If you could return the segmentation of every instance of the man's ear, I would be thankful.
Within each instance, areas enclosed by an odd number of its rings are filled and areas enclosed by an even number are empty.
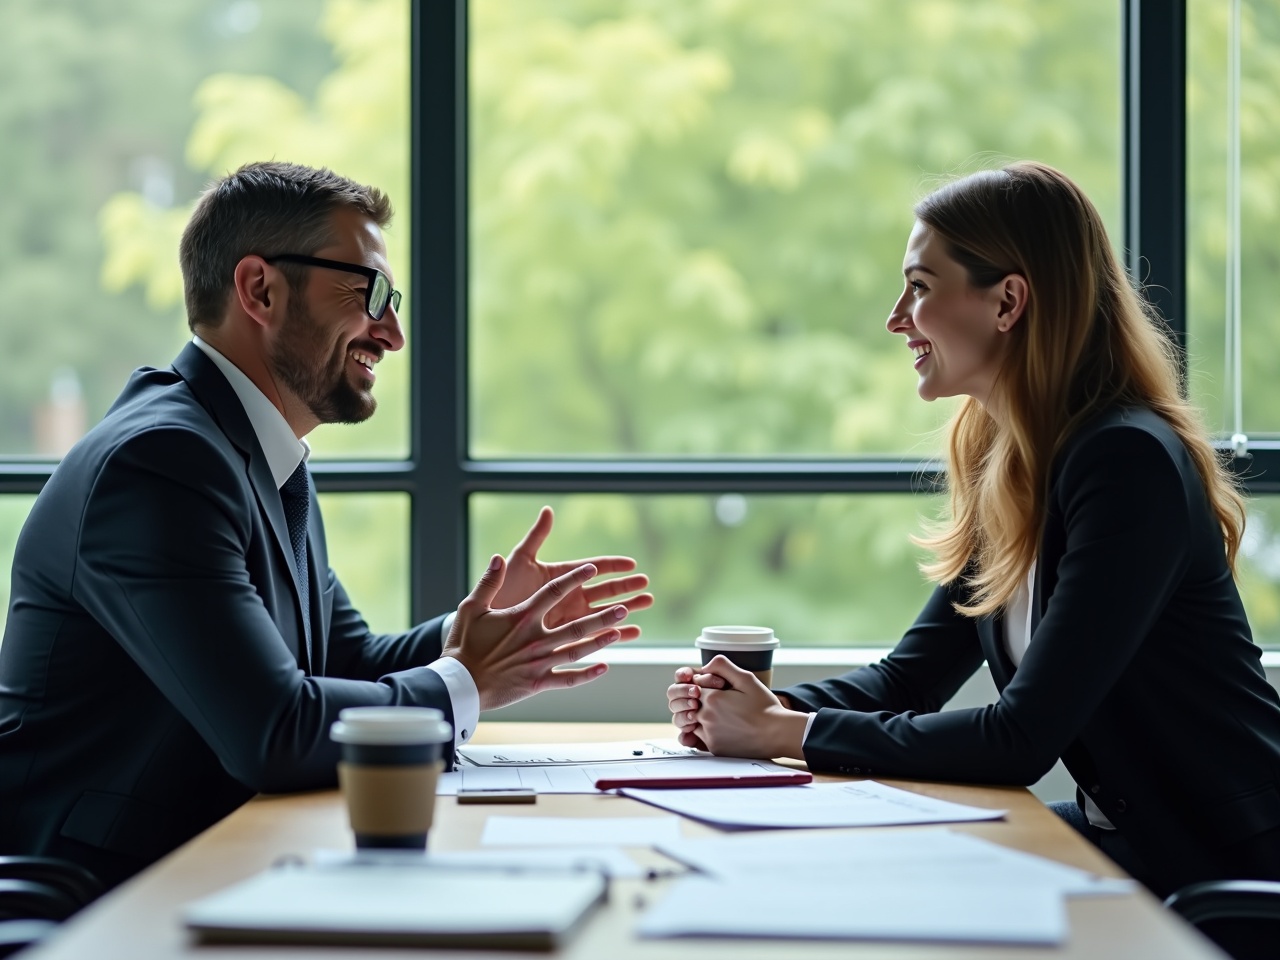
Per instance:
[[[1019,274],[1009,274],[998,283],[994,290],[997,301],[997,329],[1001,332],[1008,332],[1021,318],[1026,309],[1029,297],[1029,286],[1025,277]]]
[[[234,271],[234,288],[233,295],[239,308],[257,324],[263,327],[272,327],[281,315],[285,304],[285,280],[281,273],[256,255],[247,255],[238,262]]]

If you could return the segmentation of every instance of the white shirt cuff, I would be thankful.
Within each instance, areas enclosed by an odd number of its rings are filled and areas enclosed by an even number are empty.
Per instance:
[[[809,714],[808,717],[804,734],[802,738],[802,747],[807,740],[817,714],[816,711]]]
[[[454,724],[454,749],[468,741],[473,734],[479,718],[479,699],[478,688],[466,667],[454,657],[443,657],[425,666],[439,675],[444,682],[451,701]]]

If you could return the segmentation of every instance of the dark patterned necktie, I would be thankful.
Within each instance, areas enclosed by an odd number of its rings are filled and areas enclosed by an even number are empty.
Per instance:
[[[300,586],[300,598],[308,662],[311,657],[311,644],[309,614],[309,571],[307,551],[307,533],[310,498],[308,472],[305,459],[297,467],[280,489],[281,496]]]

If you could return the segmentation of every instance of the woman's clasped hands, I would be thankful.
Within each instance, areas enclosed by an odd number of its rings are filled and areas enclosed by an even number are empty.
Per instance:
[[[700,668],[682,667],[677,669],[674,683],[667,688],[668,705],[682,745],[709,751],[720,756],[767,759],[778,757],[803,758],[802,744],[809,715],[791,709],[751,672],[737,666],[723,656],[718,655]]]

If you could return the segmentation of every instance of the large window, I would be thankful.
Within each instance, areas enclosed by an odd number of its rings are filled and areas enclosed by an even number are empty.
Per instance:
[[[56,459],[101,417],[135,366],[167,366],[188,338],[177,259],[177,240],[203,184],[248,160],[274,157],[330,167],[387,189],[399,212],[388,234],[389,257],[402,287],[408,285],[412,199],[409,189],[409,0],[44,0],[7,6],[0,38],[0,165],[9,198],[0,210],[0,339],[11,367],[0,388],[0,480],[8,490],[37,490]],[[322,497],[333,555],[346,558],[344,582],[378,629],[402,628],[409,623],[409,504],[407,494],[363,492]],[[405,355],[389,355],[381,369],[378,415],[358,430],[323,427],[310,438],[319,461],[362,458],[355,484],[335,489],[377,491],[378,457],[402,461],[409,453],[410,363]],[[0,496],[0,627],[7,608],[13,544],[32,497]],[[401,319],[411,326],[413,297],[410,290]]]
[[[932,492],[947,405],[920,402],[906,351],[882,326],[896,294],[912,203],[941,177],[1017,157],[1044,159],[1072,173],[1100,205],[1116,244],[1190,346],[1190,392],[1227,434],[1224,321],[1227,18],[1219,0],[1170,3],[1153,0],[905,0],[901,3],[637,0],[45,0],[8,9],[0,43],[0,160],[10,199],[0,212],[0,337],[13,361],[0,395],[0,560],[7,574],[15,530],[59,455],[101,415],[133,366],[168,363],[186,339],[176,240],[203,182],[246,160],[271,157],[325,165],[388,189],[399,210],[387,242],[405,304],[410,346],[381,367],[379,414],[360,428],[321,428],[312,439],[334,565],[376,629],[392,629],[457,604],[490,552],[509,548],[545,501],[559,511],[549,555],[634,552],[653,578],[660,603],[640,618],[647,644],[681,646],[707,620],[767,620],[791,646],[889,645],[909,622],[926,590],[907,536],[941,507]],[[1251,342],[1242,379],[1253,489],[1269,493],[1272,419],[1268,301],[1278,183],[1272,141],[1280,3],[1243,3],[1244,327]],[[1242,582],[1261,637],[1280,636],[1280,519],[1259,499]]]
[[[951,408],[919,403],[902,339],[885,334],[884,320],[901,287],[900,269],[913,203],[929,185],[923,171],[946,174],[1007,157],[1038,157],[1072,172],[1098,201],[1116,238],[1120,238],[1120,17],[1115,0],[1028,4],[1019,0],[971,0],[965,3],[687,3],[671,0],[473,0],[469,21],[470,451],[476,457],[564,456],[649,457],[924,455],[937,451],[937,427]]]
[[[1040,157],[1074,173],[1099,203],[1120,239],[1121,111],[1120,9],[1114,0],[1045,4],[992,0],[959,4],[766,3],[696,4],[647,0],[474,0],[468,10],[468,451],[475,460],[552,460],[569,477],[584,458],[613,460],[616,478],[654,458],[669,461],[668,490],[695,476],[685,459],[730,461],[746,478],[760,461],[787,458],[800,478],[815,458],[891,460],[902,465],[937,454],[949,403],[926,405],[916,397],[911,357],[883,322],[901,287],[900,269],[913,203],[930,184],[921,171],[950,173],[1008,157]],[[653,577],[660,601],[644,619],[648,642],[687,645],[701,622],[763,620],[797,644],[884,645],[908,623],[926,590],[907,537],[938,502],[904,496],[745,495],[726,477],[723,490],[700,495],[577,497],[566,502],[569,553],[609,545],[634,550]],[[493,543],[491,529],[513,534],[534,505],[529,498],[477,495],[470,500],[472,542]],[[909,466],[885,488],[910,490]]]
[[[1280,383],[1274,359],[1280,350],[1280,321],[1273,306],[1280,289],[1280,94],[1280,4],[1272,0],[1190,0],[1187,9],[1187,228],[1186,268],[1189,392],[1214,431],[1225,437],[1241,434],[1249,457],[1238,464],[1257,486],[1274,490],[1276,440],[1280,437]],[[1251,503],[1240,584],[1256,637],[1268,645],[1280,645],[1280,512],[1274,497],[1261,497]]]

